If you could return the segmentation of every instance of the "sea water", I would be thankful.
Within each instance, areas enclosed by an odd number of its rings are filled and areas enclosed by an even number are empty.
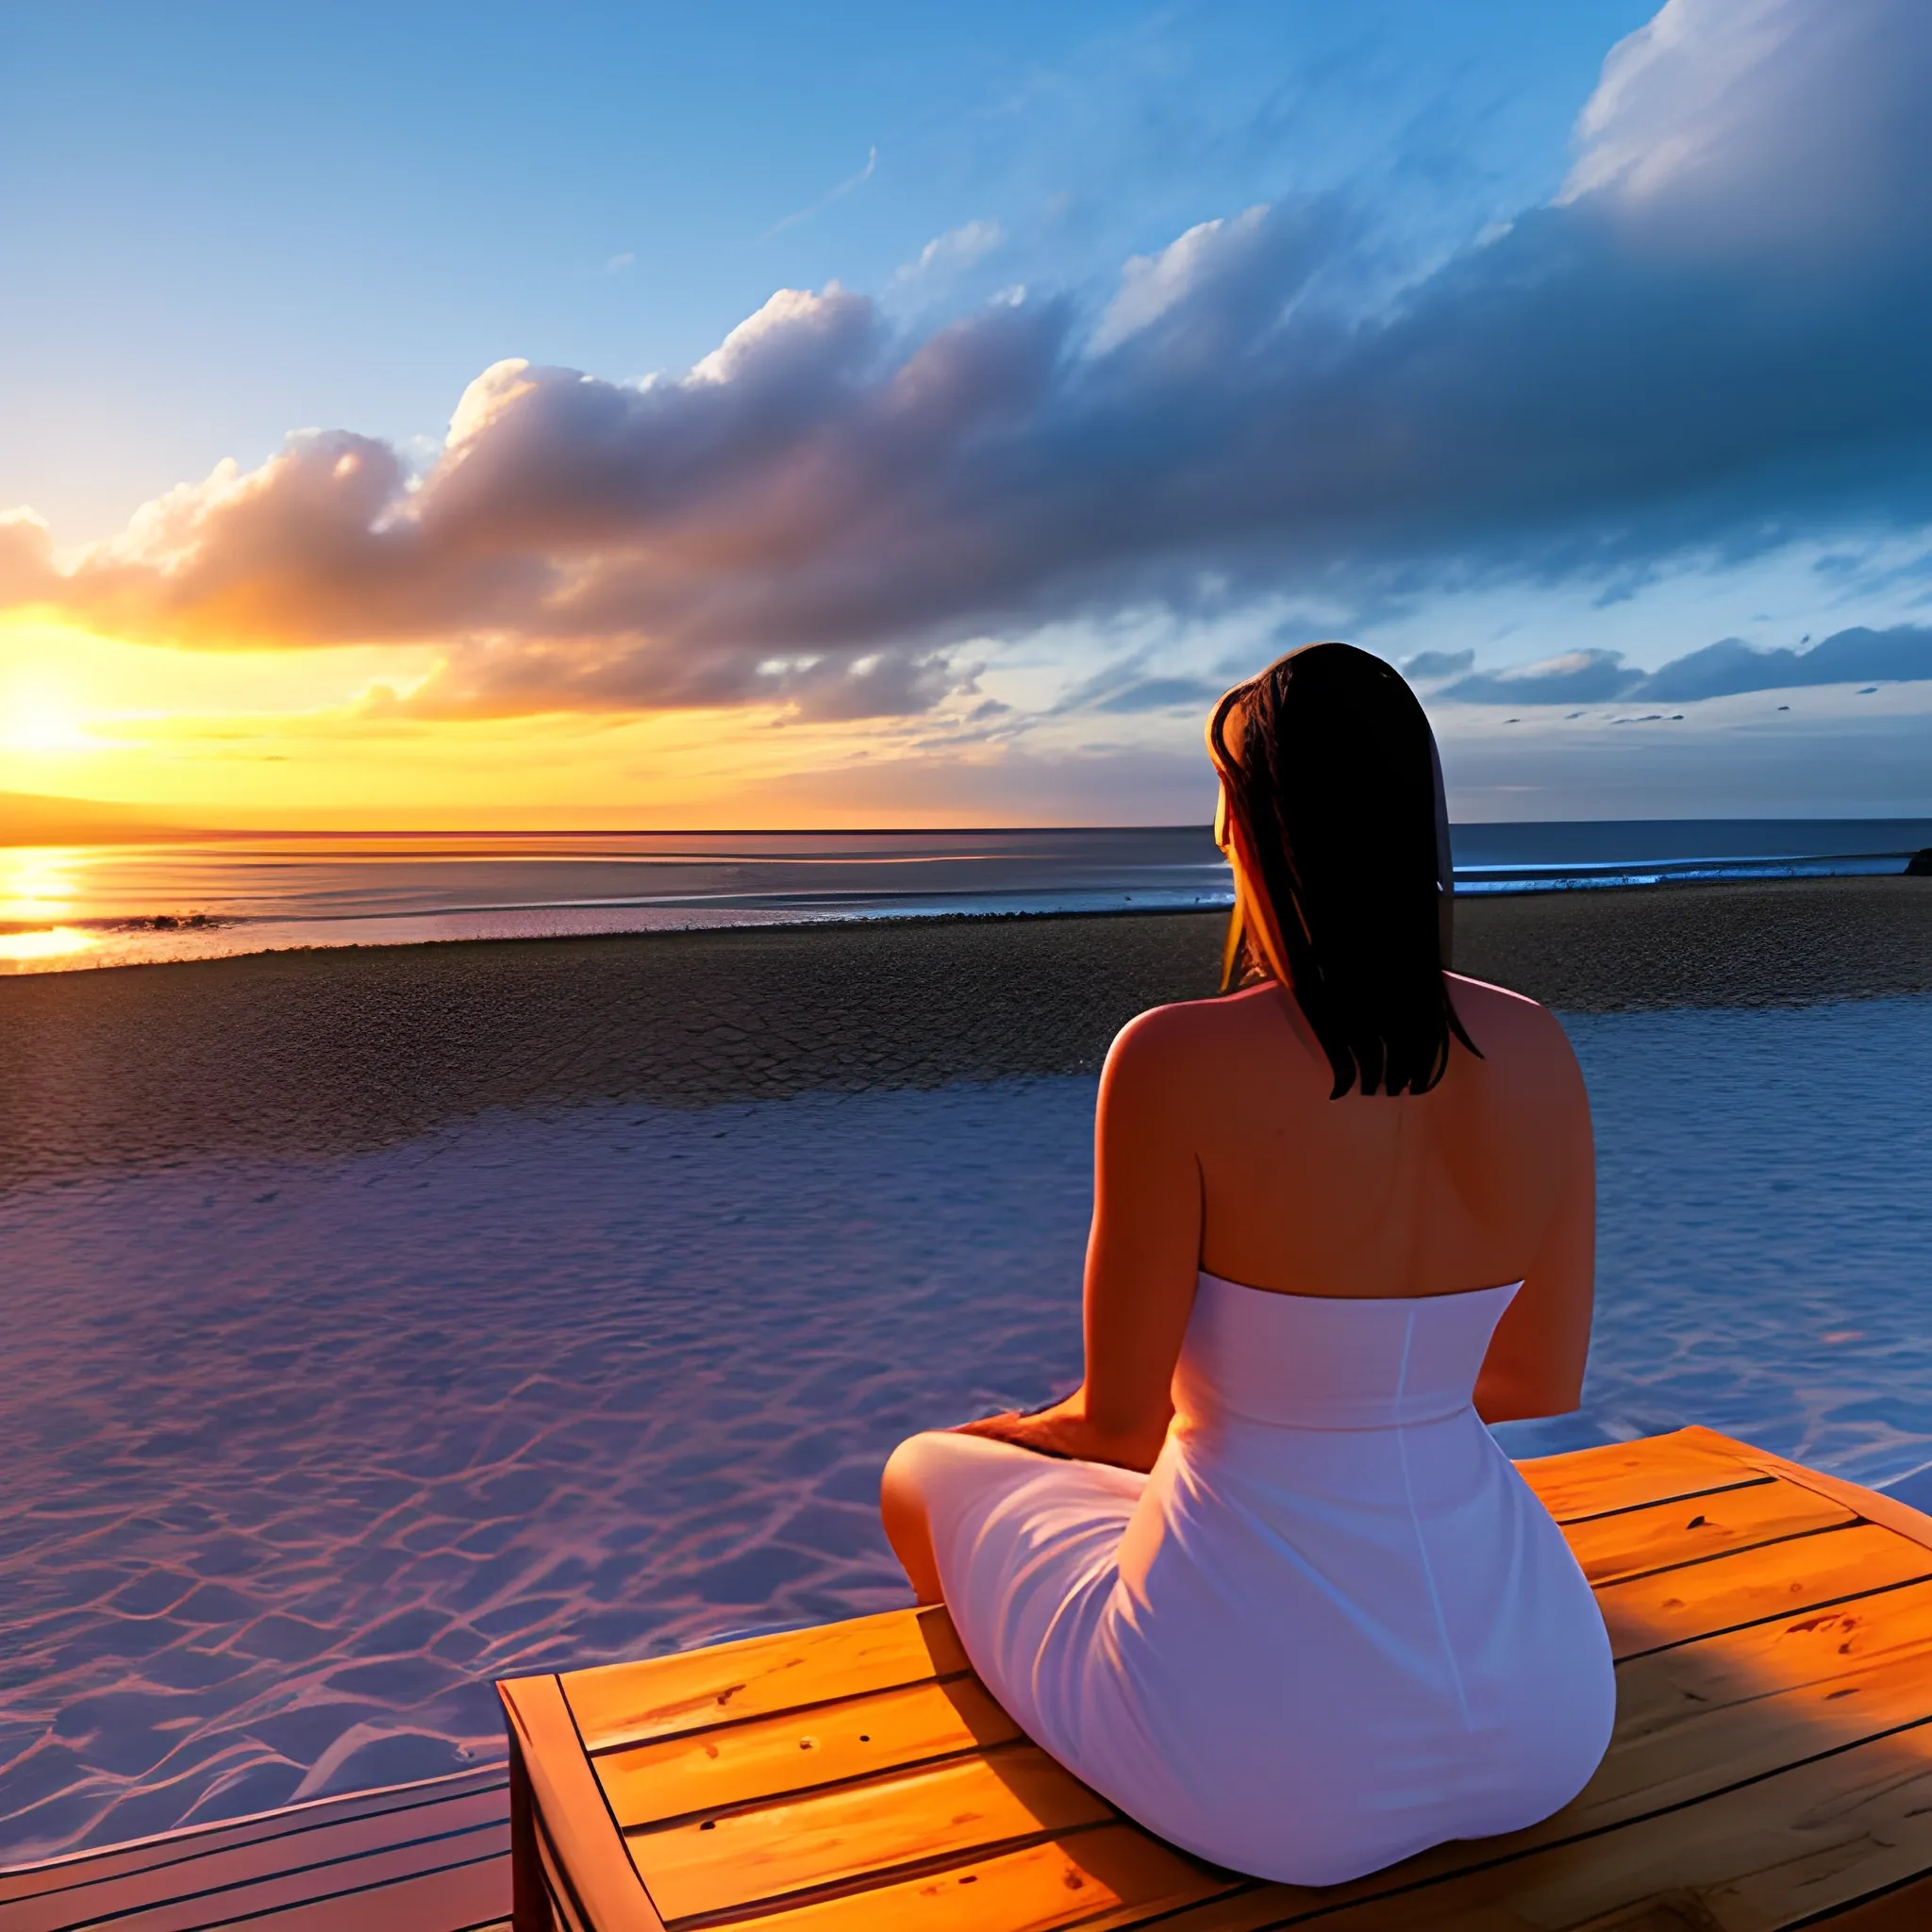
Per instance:
[[[1199,826],[849,832],[235,835],[168,844],[0,849],[0,973],[58,971],[301,947],[569,936],[912,915],[1172,910],[1230,905],[1231,875],[1206,825]],[[1457,825],[1453,836],[1458,891],[1497,892],[1732,878],[1899,873],[1911,853],[1932,843],[1932,819],[1814,821],[1650,821]]]
[[[492,1115],[356,1158],[182,1167],[0,1196],[8,1324],[0,1436],[0,1862],[458,1768],[501,1752],[491,1677],[657,1653],[731,1633],[875,1610],[908,1601],[875,1517],[877,1474],[891,1446],[911,1429],[1053,1396],[1079,1373],[1079,1266],[1090,1199],[1091,1079],[1067,1078],[794,1099],[677,1114],[616,1104]],[[1519,1455],[1702,1423],[1867,1483],[1905,1476],[1932,1461],[1932,999],[1581,1017],[1570,1023],[1596,1109],[1601,1205],[1600,1311],[1581,1414],[1501,1431]]]

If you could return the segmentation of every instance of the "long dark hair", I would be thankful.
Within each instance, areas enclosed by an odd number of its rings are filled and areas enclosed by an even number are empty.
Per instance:
[[[1289,987],[1332,1066],[1336,1099],[1358,1084],[1362,1094],[1425,1093],[1444,1076],[1453,1040],[1476,1052],[1454,1008],[1444,980],[1447,894],[1453,891],[1438,758],[1428,720],[1406,680],[1383,660],[1345,643],[1327,641],[1303,646],[1222,698],[1207,733],[1232,816],[1251,855],[1252,887],[1265,896],[1283,958],[1271,963],[1264,936],[1244,928],[1238,902],[1224,983],[1285,967]]]

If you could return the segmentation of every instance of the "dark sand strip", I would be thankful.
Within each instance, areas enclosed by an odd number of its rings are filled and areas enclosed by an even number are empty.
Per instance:
[[[822,1090],[910,1087],[1095,1069],[1119,1024],[1146,1007],[1213,991],[1224,917],[1192,914],[895,923],[586,940],[330,950],[0,979],[0,1187],[215,1157],[345,1153],[403,1140],[491,1107],[616,1099],[693,1108]],[[1573,1011],[1795,1003],[1932,991],[1932,880],[1879,877],[1466,899],[1457,908],[1457,968]]]

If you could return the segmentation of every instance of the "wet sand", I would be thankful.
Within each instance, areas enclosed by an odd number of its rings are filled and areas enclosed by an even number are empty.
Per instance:
[[[1212,991],[1224,920],[1220,913],[907,922],[583,940],[338,949],[0,980],[0,1186],[176,1164],[208,1156],[275,1158],[375,1150],[497,1107],[616,1099],[694,1108],[807,1092],[933,1088],[959,1080],[1091,1072],[1120,1024],[1148,1006]],[[1465,899],[1457,908],[1457,968],[1577,1013],[1677,1007],[1771,1006],[1932,991],[1932,880],[1877,877]]]

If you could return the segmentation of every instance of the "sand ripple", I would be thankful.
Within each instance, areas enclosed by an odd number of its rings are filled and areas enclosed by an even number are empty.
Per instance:
[[[26,1189],[0,1198],[9,1317],[0,1537],[0,1858],[16,1858],[455,1768],[500,1750],[491,1675],[662,1651],[724,1633],[882,1608],[906,1599],[875,1522],[876,1472],[891,1444],[914,1426],[1052,1393],[1078,1369],[1077,1271],[1087,1207],[1091,1079],[1082,1076],[774,1101],[679,1112],[608,1103],[497,1113],[372,1154],[221,1161]],[[1927,1322],[1932,1000],[1786,1010],[1597,1015],[1573,1024],[1597,1106],[1603,1199],[1602,1312],[1584,1416],[1507,1431],[1519,1452],[1702,1421],[1872,1481],[1932,1458],[1932,1322]]]

